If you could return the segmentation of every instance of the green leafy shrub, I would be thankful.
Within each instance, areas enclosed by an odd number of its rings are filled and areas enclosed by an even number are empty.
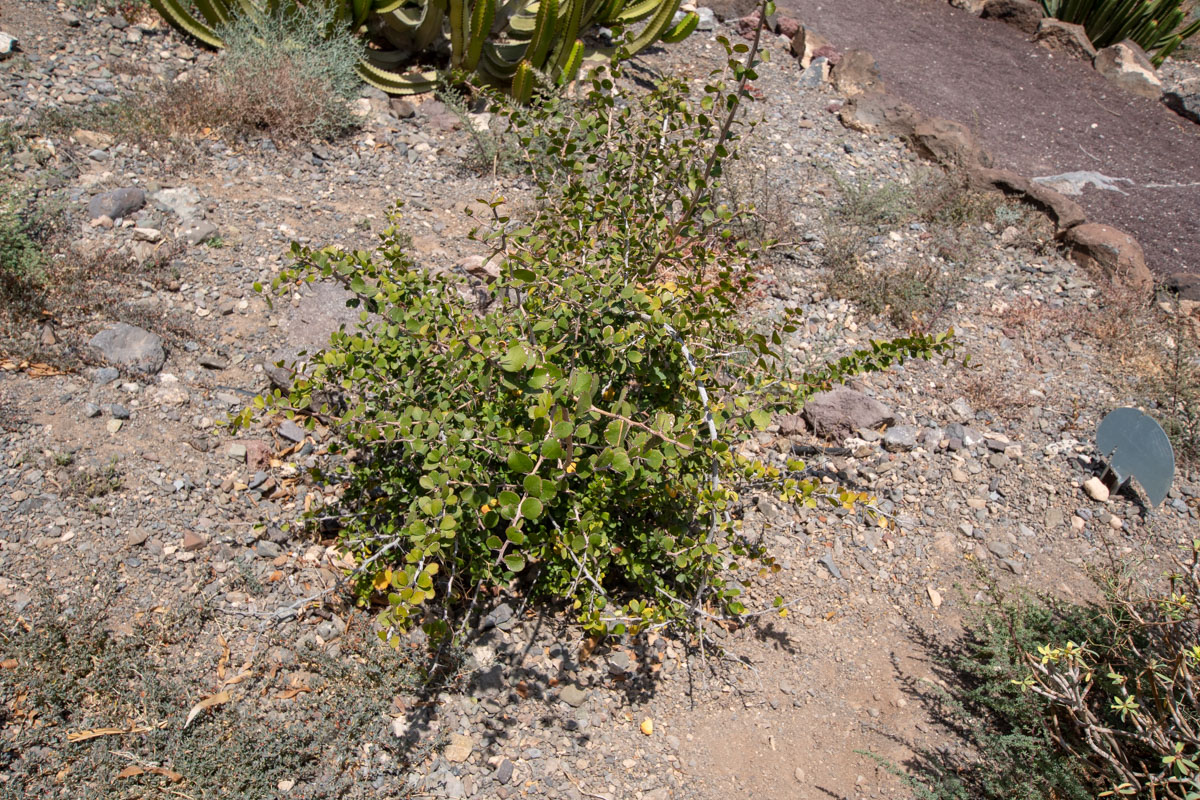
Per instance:
[[[1095,612],[1083,607],[1024,596],[1013,599],[1004,597],[993,583],[990,602],[973,608],[964,636],[937,659],[946,680],[946,689],[934,688],[927,697],[932,709],[966,746],[917,752],[912,775],[905,776],[920,799],[927,800],[1091,800],[1096,796],[1081,763],[1056,746],[1055,736],[1041,699],[1023,691],[1019,683],[1026,673],[1024,653],[1036,651],[1038,644],[1051,639],[1084,639],[1096,632]]]
[[[969,731],[979,757],[970,764],[947,764],[926,756],[927,792],[936,797],[1040,798],[1151,797],[1193,800],[1200,795],[1200,711],[1196,701],[1196,673],[1200,663],[1200,615],[1194,603],[1200,588],[1200,542],[1196,540],[1187,559],[1177,559],[1175,567],[1158,586],[1135,579],[1130,571],[1114,567],[1094,573],[1104,598],[1093,606],[1024,599],[1011,603],[992,586],[992,604],[972,626],[964,649],[949,664],[963,681],[954,696],[945,696],[953,718]]]
[[[61,211],[36,188],[12,176],[12,160],[21,140],[4,124],[0,129],[0,299],[14,300],[34,290],[41,283],[46,260],[45,250],[49,240],[60,229]]]
[[[314,3],[288,15],[277,13],[261,16],[237,15],[219,28],[225,47],[209,78],[193,84],[191,96],[175,98],[181,115],[195,118],[178,120],[175,126],[196,130],[206,126],[235,135],[268,131],[279,139],[334,138],[358,123],[348,105],[361,86],[355,71],[363,45],[347,31],[330,32],[335,22],[331,12]]]
[[[333,19],[327,32],[349,31],[361,35],[369,45],[361,54],[357,72],[367,83],[396,94],[434,91],[442,71],[476,73],[486,82],[507,87],[522,101],[529,99],[540,72],[561,85],[574,80],[587,53],[582,37],[595,26],[622,28],[647,19],[642,29],[625,37],[617,49],[629,56],[657,41],[676,42],[691,34],[699,21],[695,12],[673,21],[680,0],[611,0],[605,3],[588,0],[523,0],[514,3],[492,0],[328,0],[304,4],[270,0],[264,5],[256,0],[212,0],[192,5],[178,0],[148,0],[170,24],[216,49],[225,45],[223,27],[239,17],[257,20],[276,14],[289,16],[301,8],[323,7]],[[417,61],[428,62],[441,62],[442,69],[406,68]]]
[[[345,471],[321,477],[344,485],[343,507],[315,509],[317,518],[340,520],[342,542],[356,558],[362,597],[378,591],[389,600],[384,622],[402,627],[420,620],[434,633],[444,632],[453,609],[485,587],[515,586],[534,596],[564,599],[589,631],[619,633],[745,611],[738,577],[774,568],[770,555],[740,536],[737,517],[742,492],[767,491],[805,506],[853,507],[864,495],[823,485],[796,461],[769,465],[744,456],[742,446],[778,410],[793,410],[809,392],[909,358],[951,354],[954,344],[949,334],[876,343],[810,374],[788,376],[777,353],[792,325],[765,334],[753,333],[739,309],[754,281],[752,250],[728,234],[735,213],[713,199],[737,131],[737,109],[755,72],[755,45],[724,46],[747,57],[714,74],[697,104],[681,82],[667,81],[639,96],[610,77],[595,77],[586,100],[568,108],[553,102],[509,113],[540,192],[540,205],[529,222],[514,222],[497,199],[477,236],[495,252],[500,275],[484,292],[414,265],[394,224],[375,253],[293,247],[298,264],[275,282],[284,291],[296,280],[339,279],[363,311],[358,328],[334,333],[327,348],[311,356],[289,395],[260,398],[258,404],[323,417],[349,447]]]
[[[1159,66],[1183,41],[1200,32],[1200,19],[1184,24],[1195,4],[1189,0],[1042,0],[1042,4],[1048,16],[1084,26],[1089,39],[1099,49],[1127,39],[1133,40],[1149,54],[1154,65]]]
[[[1096,635],[1078,639],[1050,638],[1024,654],[1026,672],[1018,685],[1045,701],[1044,713],[1056,731],[1056,744],[1087,765],[1098,780],[1108,784],[1105,796],[1146,796],[1192,800],[1200,796],[1200,707],[1197,703],[1197,670],[1200,666],[1200,613],[1194,604],[1200,590],[1200,540],[1195,540],[1188,560],[1179,560],[1161,588],[1144,585],[1122,571],[1101,576],[1106,598],[1101,606]]]

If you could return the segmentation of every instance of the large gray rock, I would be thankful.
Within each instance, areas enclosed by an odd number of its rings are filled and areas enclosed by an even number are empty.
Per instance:
[[[142,207],[145,203],[145,194],[142,189],[134,187],[129,187],[112,190],[95,196],[88,202],[87,211],[89,219],[95,219],[106,216],[114,220],[128,216]]]
[[[1053,51],[1065,53],[1078,58],[1093,59],[1097,53],[1083,26],[1048,17],[1040,21],[1034,41]]]
[[[1146,265],[1142,248],[1132,236],[1111,226],[1095,223],[1087,223],[1072,228],[1065,234],[1065,242],[1070,249],[1070,256],[1084,268],[1099,272],[1109,279],[1113,284],[1148,291],[1153,287],[1153,277]]]
[[[1140,47],[1131,41],[1127,40],[1099,50],[1093,61],[1093,66],[1097,71],[1119,87],[1132,93],[1152,99],[1158,99],[1162,93],[1162,84],[1157,76],[1153,66]]]
[[[1032,0],[988,0],[984,4],[980,16],[987,19],[994,19],[1013,26],[1026,33],[1032,35],[1036,33],[1041,20],[1045,15],[1041,4]]]
[[[844,387],[838,387],[813,396],[802,409],[802,415],[817,435],[827,439],[838,440],[845,439],[856,431],[865,428],[874,428],[894,421],[894,414],[878,401],[860,392]]]
[[[134,371],[149,374],[155,374],[160,370],[165,362],[166,356],[160,336],[135,326],[121,323],[95,335],[89,343],[106,361],[126,367]]]

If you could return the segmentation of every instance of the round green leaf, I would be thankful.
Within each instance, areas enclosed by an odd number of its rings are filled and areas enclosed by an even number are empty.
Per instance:
[[[515,450],[510,453],[507,461],[509,468],[515,472],[525,474],[533,472],[535,463],[531,457],[525,453]]]
[[[523,570],[525,566],[525,560],[523,556],[516,554],[511,554],[504,557],[505,565],[513,572],[519,572]]]
[[[500,365],[505,371],[514,372],[521,370],[525,365],[529,358],[529,353],[521,343],[514,343],[500,360]]]
[[[530,520],[536,520],[541,514],[543,510],[543,504],[537,497],[527,497],[521,504],[521,512],[523,517]]]

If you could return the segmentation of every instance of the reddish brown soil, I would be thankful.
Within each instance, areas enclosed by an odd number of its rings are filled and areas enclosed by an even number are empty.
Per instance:
[[[1132,233],[1145,248],[1148,265],[1160,275],[1179,271],[1200,272],[1200,126],[1179,117],[1160,103],[1123,92],[1093,70],[1089,63],[1045,50],[1016,29],[1000,22],[980,19],[939,0],[783,0],[780,13],[794,15],[843,49],[866,48],[877,60],[888,89],[926,113],[958,120],[976,129],[998,166],[1036,177],[1086,169],[1134,181],[1123,194],[1088,187],[1079,199],[1092,220],[1111,224]]]

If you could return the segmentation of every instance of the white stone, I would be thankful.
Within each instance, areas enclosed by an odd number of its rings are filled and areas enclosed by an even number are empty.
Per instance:
[[[1091,477],[1083,483],[1083,487],[1086,493],[1094,500],[1101,502],[1107,502],[1110,494],[1108,487],[1097,477]]]

